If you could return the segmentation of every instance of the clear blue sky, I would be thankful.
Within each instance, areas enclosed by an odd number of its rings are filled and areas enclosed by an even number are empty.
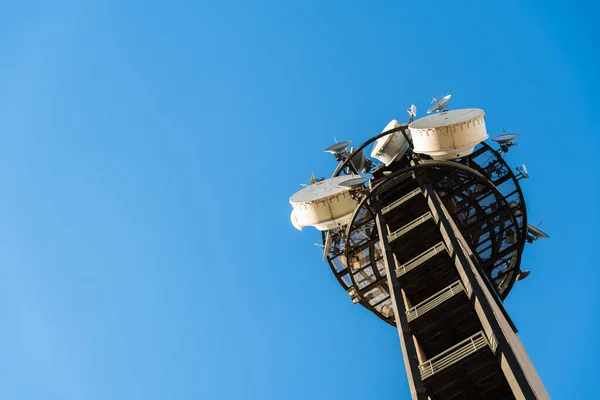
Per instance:
[[[519,145],[507,155],[512,166],[526,162],[533,179],[523,182],[531,223],[541,222],[552,238],[526,247],[523,263],[532,276],[516,285],[506,304],[553,399],[600,398],[596,375],[600,344],[597,237],[599,193],[598,40],[596,2],[558,1],[265,1],[168,1],[6,1],[0,8],[0,366],[1,399],[261,399],[409,399],[397,332],[360,307],[352,305],[313,245],[320,238],[315,230],[296,231],[289,222],[289,197],[314,172],[320,177],[331,173],[335,162],[322,151],[335,137],[359,143],[381,130],[391,118],[405,119],[405,108],[415,102],[422,116],[432,94],[453,94],[451,107],[483,107],[490,133],[520,131]]]

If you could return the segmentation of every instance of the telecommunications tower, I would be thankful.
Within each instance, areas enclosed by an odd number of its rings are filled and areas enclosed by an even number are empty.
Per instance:
[[[407,109],[409,123],[393,120],[378,134],[356,148],[347,149],[351,142],[336,143],[326,149],[339,163],[331,178],[318,180],[313,177],[308,185],[290,198],[292,223],[298,230],[310,225],[322,232],[323,257],[353,303],[359,303],[398,331],[412,398],[437,400],[464,399],[550,399],[517,334],[516,330],[502,303],[515,283],[530,274],[519,266],[525,244],[548,236],[537,227],[528,225],[526,208],[519,181],[530,177],[524,164],[512,171],[502,156],[515,144],[518,134],[503,134],[492,139],[500,147],[495,149],[484,141],[488,138],[482,109],[447,110],[450,94],[439,100],[435,98],[427,116],[413,121],[417,112],[414,105]],[[372,144],[370,160],[364,150]]]

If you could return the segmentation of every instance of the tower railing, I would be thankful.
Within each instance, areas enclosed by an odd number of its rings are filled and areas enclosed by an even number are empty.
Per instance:
[[[483,331],[479,331],[479,332],[462,341],[427,361],[419,365],[419,368],[422,381],[445,369],[462,360],[484,348],[489,348],[489,343]]]
[[[410,231],[420,225],[424,223],[432,218],[431,212],[427,212],[420,216],[389,235],[388,236],[388,242],[392,242]]]
[[[443,251],[447,251],[446,247],[443,241],[439,243],[430,248],[396,269],[396,274],[398,277],[405,274],[415,268],[432,258]]]
[[[406,311],[408,322],[412,321],[435,308],[452,297],[460,293],[465,293],[465,289],[461,281],[459,280],[443,289]]]

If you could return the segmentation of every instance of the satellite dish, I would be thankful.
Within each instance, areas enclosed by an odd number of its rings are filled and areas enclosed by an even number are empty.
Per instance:
[[[346,141],[342,142],[336,143],[326,148],[324,151],[335,155],[346,151],[347,147],[351,144],[351,141]]]
[[[416,116],[416,114],[417,110],[415,105],[413,104],[406,110],[409,116],[410,122],[412,122],[414,117]]]
[[[518,133],[513,133],[511,134],[503,134],[493,137],[491,140],[497,143],[502,144],[508,144],[513,142],[516,138],[520,136]]]
[[[358,178],[354,178],[346,180],[338,184],[342,187],[352,188],[352,189],[364,186],[365,183],[369,181],[369,178],[359,177]]]
[[[433,101],[434,103],[427,111],[428,114],[435,112],[439,112],[440,111],[446,107],[448,102],[451,97],[451,95],[449,94],[438,101],[436,97],[434,95],[433,97]]]
[[[493,141],[500,144],[501,150],[502,151],[507,153],[510,148],[511,147],[517,145],[517,143],[513,143],[515,139],[520,135],[516,133],[512,133],[506,134],[508,133],[504,133],[502,134],[497,136],[491,139]]]
[[[536,227],[529,224],[527,226],[528,233],[533,235],[537,238],[551,238],[547,234],[537,227]]]
[[[526,278],[530,275],[530,271],[528,270],[524,270],[526,271],[519,271],[516,278],[517,281],[520,281]]]

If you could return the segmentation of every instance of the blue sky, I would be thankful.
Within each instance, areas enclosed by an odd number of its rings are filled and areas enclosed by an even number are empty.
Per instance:
[[[533,178],[523,183],[531,222],[541,222],[552,238],[527,246],[522,263],[532,276],[516,285],[506,303],[528,351],[553,399],[600,398],[593,371],[600,353],[596,256],[599,194],[597,154],[600,131],[597,115],[599,37],[595,25],[598,5],[576,1],[430,2],[404,1],[361,2],[321,1],[122,2],[98,1],[14,2],[0,5],[0,322],[0,399],[322,399],[409,398],[396,331],[348,300],[313,245],[320,238],[315,230],[296,231],[289,222],[289,198],[313,172],[322,177],[331,173],[335,162],[321,151],[335,138],[360,143],[381,130],[391,118],[405,119],[405,108],[415,102],[422,116],[432,95],[453,94],[451,107],[483,107],[489,132],[520,131],[519,145],[506,156],[513,167],[525,161]]]

